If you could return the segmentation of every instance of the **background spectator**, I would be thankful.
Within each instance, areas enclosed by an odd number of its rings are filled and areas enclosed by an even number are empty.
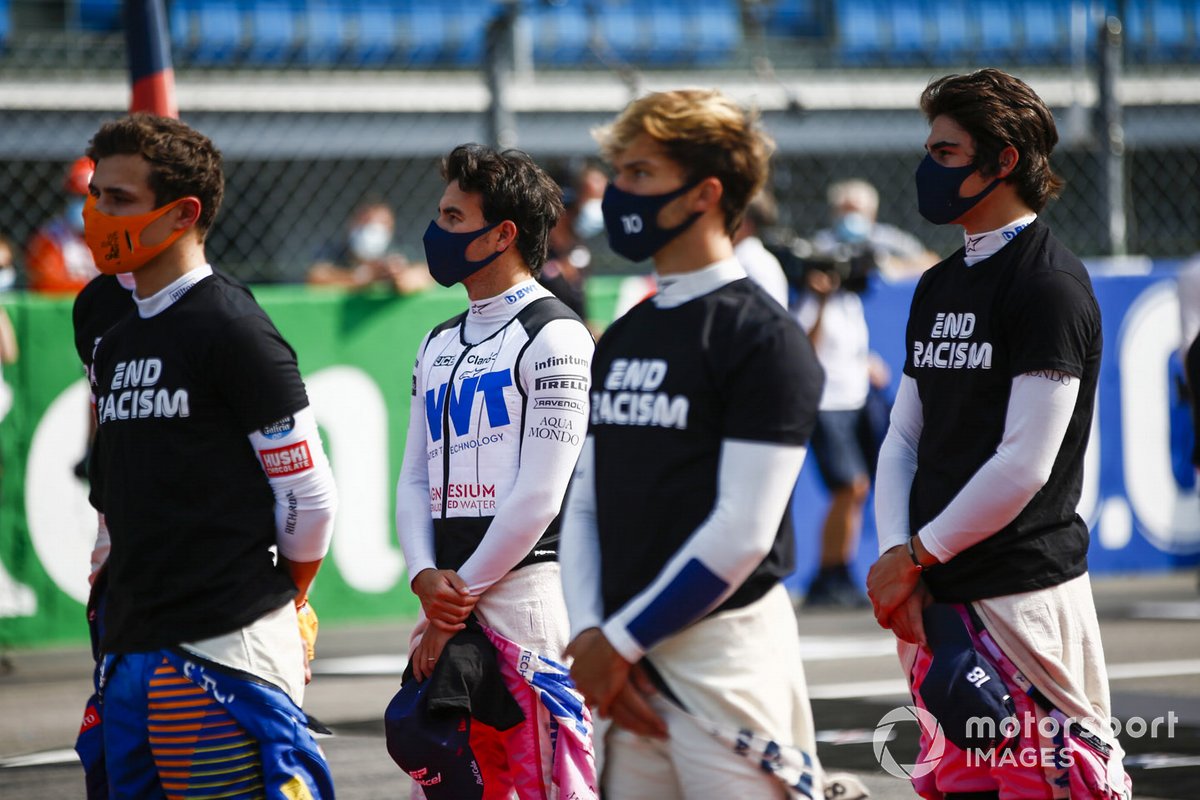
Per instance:
[[[848,246],[869,247],[876,265],[887,277],[900,277],[918,274],[939,261],[937,256],[923,245],[915,236],[889,224],[878,222],[879,195],[873,184],[861,179],[849,179],[830,184],[827,194],[831,217],[831,227],[820,231],[812,239],[817,252],[831,253]]]
[[[12,241],[0,233],[0,292],[6,291],[16,287],[16,252]]]
[[[866,597],[850,575],[849,566],[858,548],[863,509],[869,493],[878,449],[887,428],[888,401],[885,392],[891,378],[884,362],[870,351],[868,329],[860,294],[868,289],[871,274],[878,270],[894,276],[922,272],[938,259],[913,236],[876,220],[878,193],[872,185],[858,178],[832,183],[827,193],[832,226],[817,232],[811,240],[811,252],[804,262],[803,295],[797,310],[798,320],[808,333],[827,376],[811,450],[822,478],[832,497],[822,528],[819,569],[807,592],[806,606],[866,607]]]
[[[310,267],[307,274],[307,283],[314,285],[327,285],[358,289],[380,285],[389,286],[399,294],[410,294],[430,287],[432,281],[424,265],[411,263],[394,249],[395,221],[394,213],[386,203],[368,200],[358,207],[349,220],[344,240],[330,257],[319,260]]]
[[[597,196],[595,175],[605,182],[604,174],[592,166],[585,164],[575,172],[569,166],[562,174],[554,176],[561,189],[564,212],[548,235],[549,253],[537,280],[569,307],[583,320],[587,321],[586,285],[587,271],[593,256],[586,240],[603,230],[603,218],[599,216],[599,229],[590,216],[600,213],[599,206],[605,184],[600,182]]]
[[[788,308],[788,282],[779,261],[764,245],[760,233],[775,225],[778,217],[776,201],[767,189],[763,189],[751,199],[741,224],[734,235],[734,254],[750,278],[758,284],[784,308]]]
[[[13,325],[3,306],[0,306],[0,367],[13,364],[18,360],[19,350]],[[0,234],[0,293],[12,288],[15,274],[15,254],[12,242],[6,237]],[[0,421],[6,416],[12,405],[12,389],[0,374]]]
[[[83,238],[83,208],[93,170],[92,161],[85,156],[77,159],[70,166],[63,182],[64,204],[62,212],[48,221],[33,234],[26,246],[26,266],[29,289],[37,292],[75,294],[97,275],[92,255]]]

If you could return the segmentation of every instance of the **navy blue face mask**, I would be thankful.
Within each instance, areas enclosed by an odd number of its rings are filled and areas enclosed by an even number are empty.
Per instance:
[[[488,225],[476,230],[467,232],[452,232],[441,229],[433,219],[422,238],[428,267],[432,276],[439,284],[448,287],[460,282],[489,264],[504,251],[498,251],[479,261],[471,261],[466,258],[465,251],[474,240],[496,227],[499,223]]]
[[[999,185],[1002,179],[998,177],[982,191],[972,197],[961,197],[958,192],[966,179],[978,169],[974,164],[960,167],[946,167],[938,164],[928,153],[916,170],[915,176],[920,214],[930,222],[940,225],[951,223],[969,211]]]
[[[604,222],[610,247],[615,253],[635,262],[647,260],[697,220],[702,214],[695,213],[678,225],[671,228],[663,228],[658,225],[657,216],[664,206],[698,185],[700,181],[695,181],[676,190],[659,195],[637,195],[620,190],[610,183],[605,192],[602,203]]]

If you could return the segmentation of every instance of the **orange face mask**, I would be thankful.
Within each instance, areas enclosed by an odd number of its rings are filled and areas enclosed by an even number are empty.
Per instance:
[[[148,226],[188,198],[181,198],[162,207],[143,214],[126,216],[114,216],[96,210],[96,198],[89,195],[84,205],[84,240],[93,254],[95,265],[99,271],[106,274],[117,274],[135,271],[169,247],[191,228],[176,229],[160,243],[152,246],[141,245],[141,237]]]

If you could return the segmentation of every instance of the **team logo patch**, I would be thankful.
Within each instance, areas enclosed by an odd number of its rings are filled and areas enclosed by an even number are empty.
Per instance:
[[[568,354],[564,355],[549,356],[546,360],[535,362],[534,369],[538,371],[556,367],[567,367],[578,366],[587,368],[591,363],[589,359],[573,355]]]
[[[313,467],[313,460],[306,440],[297,444],[278,448],[258,451],[266,474],[270,477],[278,477],[293,474],[307,470]]]
[[[532,407],[536,410],[549,411],[553,410],[562,411],[569,411],[582,414],[586,414],[588,409],[587,402],[569,398],[556,398],[536,398]]]
[[[504,298],[507,304],[514,304],[524,297],[534,292],[536,287],[532,286],[523,287],[514,292],[505,296]]]
[[[295,427],[295,421],[293,416],[289,416],[263,427],[260,432],[265,437],[272,440],[282,438],[289,434]]]
[[[585,394],[588,390],[590,383],[589,377],[585,375],[567,374],[559,374],[535,378],[535,391],[558,390],[577,391]]]

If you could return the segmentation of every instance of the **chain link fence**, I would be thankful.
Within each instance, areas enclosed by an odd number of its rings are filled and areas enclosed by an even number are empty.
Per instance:
[[[488,140],[487,98],[473,105],[462,98],[486,93],[474,63],[423,63],[421,74],[401,67],[418,62],[414,50],[403,65],[387,58],[368,66],[338,60],[317,68],[297,44],[281,62],[253,67],[235,59],[226,67],[197,64],[195,37],[175,57],[183,118],[212,137],[226,155],[228,189],[207,249],[213,263],[250,282],[302,281],[309,264],[341,243],[352,210],[365,199],[387,202],[397,214],[396,246],[411,259],[422,259],[420,237],[441,195],[438,158],[459,142]],[[555,169],[596,154],[589,128],[604,123],[637,90],[675,85],[729,85],[750,102],[762,101],[764,125],[779,143],[772,178],[783,226],[803,237],[828,224],[824,188],[834,179],[864,177],[880,190],[880,219],[915,233],[935,252],[949,252],[961,243],[955,228],[936,228],[918,217],[913,179],[927,128],[915,107],[920,88],[931,77],[981,66],[983,62],[853,66],[837,61],[836,4],[821,3],[816,29],[795,28],[792,52],[777,38],[765,43],[752,35],[767,3],[748,3],[736,23],[739,39],[718,59],[702,64],[664,64],[647,55],[633,62],[589,33],[584,44],[592,55],[569,67],[555,64],[536,41],[519,47],[513,88],[539,94],[548,86],[557,94],[515,110],[518,145]],[[71,18],[79,4],[12,0],[12,30],[0,55],[0,167],[0,232],[19,244],[63,208],[65,171],[102,121],[121,114],[125,100],[124,54],[119,32],[85,29]],[[1131,57],[1127,75],[1137,81],[1126,88],[1124,158],[1128,253],[1178,259],[1200,249],[1200,77],[1190,57],[1159,65]],[[1072,79],[1071,90],[1050,95],[1063,138],[1053,163],[1068,181],[1063,198],[1049,206],[1045,217],[1068,245],[1083,256],[1110,255],[1104,159],[1094,112],[1094,70],[1074,62],[1035,66],[1016,59],[1001,63],[1040,89]],[[333,109],[314,108],[311,99],[286,100],[291,92],[323,81]],[[598,241],[594,248],[596,271],[629,270]],[[247,81],[277,97],[261,109],[239,94]],[[397,85],[427,90],[419,108],[408,109]],[[190,107],[187,98],[206,86],[205,102]],[[1186,30],[1200,38],[1200,18]],[[609,108],[593,96],[607,93]],[[573,100],[556,109],[558,96]]]

